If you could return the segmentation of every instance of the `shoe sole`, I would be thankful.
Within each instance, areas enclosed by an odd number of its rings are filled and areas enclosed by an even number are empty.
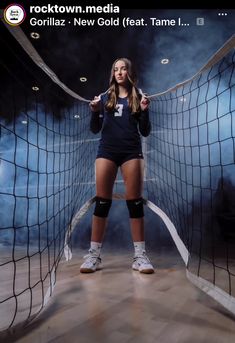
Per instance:
[[[96,270],[91,269],[87,268],[83,268],[79,270],[81,271],[79,272],[84,273],[92,273],[96,271]]]
[[[83,273],[93,273],[97,271],[102,269],[102,267],[97,267],[95,270],[90,268],[80,268],[80,272]]]
[[[139,269],[131,268],[135,271],[139,271],[140,273],[147,274],[153,274],[154,272],[154,270],[152,269],[145,269],[140,271]]]

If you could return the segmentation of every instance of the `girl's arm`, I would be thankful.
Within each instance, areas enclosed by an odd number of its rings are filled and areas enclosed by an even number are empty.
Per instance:
[[[148,98],[144,96],[142,96],[140,103],[141,110],[139,118],[139,129],[142,136],[146,137],[150,134],[151,128],[151,123],[149,119],[149,104],[150,102]]]
[[[94,97],[94,98],[90,103],[89,105],[91,110],[90,129],[94,134],[96,134],[101,130],[103,122],[103,115],[101,112],[101,98],[99,97]]]

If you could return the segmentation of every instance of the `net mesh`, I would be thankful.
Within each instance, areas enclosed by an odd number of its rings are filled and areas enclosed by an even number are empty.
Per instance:
[[[147,153],[146,157],[148,162],[146,187],[149,200],[156,204],[164,211],[174,224],[178,234],[190,253],[190,257],[187,266],[189,271],[219,287],[230,295],[235,295],[235,187],[235,164],[234,145],[235,123],[234,116],[235,112],[235,95],[234,48],[228,54],[215,64],[200,73],[197,77],[177,88],[161,95],[152,97],[151,110],[151,119],[153,130],[147,141]]]
[[[0,240],[1,244],[0,265],[0,327],[1,331],[33,318],[36,314],[40,312],[51,294],[56,280],[56,271],[64,249],[65,233],[69,230],[71,221],[77,210],[90,198],[94,195],[94,164],[97,141],[89,130],[89,113],[87,103],[73,100],[66,106],[67,100],[64,94],[47,79],[43,83],[44,77],[43,72],[39,73],[29,59],[20,60],[5,41],[1,43],[7,54],[8,60],[1,59],[0,72],[2,77],[8,80],[8,88],[1,91],[0,146]],[[24,70],[24,82],[17,76],[19,68]],[[14,63],[12,68],[12,59]]]
[[[10,47],[10,43],[3,42],[9,58],[0,60],[1,75],[8,80],[8,87],[0,92],[1,103],[0,134],[0,240],[1,244],[0,267],[0,331],[3,332],[22,323],[26,323],[40,313],[52,293],[56,279],[56,273],[73,219],[79,209],[95,195],[94,182],[94,164],[98,138],[94,138],[89,129],[90,114],[87,102],[67,99],[65,94],[26,57],[21,61]],[[152,124],[151,136],[144,140],[144,148],[146,165],[145,176],[145,193],[147,198],[162,209],[174,225],[180,238],[189,252],[187,267],[189,271],[224,291],[230,296],[234,296],[234,286],[235,268],[234,264],[235,178],[234,147],[235,119],[234,121],[235,101],[234,49],[229,49],[228,53],[211,66],[203,70],[191,80],[165,93],[151,97],[151,107],[150,116]],[[24,70],[24,83],[17,72],[18,67]]]

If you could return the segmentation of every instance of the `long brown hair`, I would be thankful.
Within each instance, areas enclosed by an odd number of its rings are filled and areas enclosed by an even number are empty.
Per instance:
[[[133,66],[130,60],[126,58],[119,58],[114,61],[111,70],[108,94],[108,99],[105,105],[106,110],[109,111],[114,111],[117,103],[117,99],[119,94],[119,88],[114,76],[114,70],[115,66],[118,61],[123,61],[125,64],[127,71],[128,82],[127,86],[128,96],[128,103],[132,113],[136,113],[140,112],[140,99],[141,97],[137,87],[137,79],[136,74],[133,68]]]

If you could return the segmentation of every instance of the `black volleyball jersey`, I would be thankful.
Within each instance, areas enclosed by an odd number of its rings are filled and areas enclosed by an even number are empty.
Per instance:
[[[99,151],[105,150],[111,152],[118,152],[123,153],[136,152],[140,153],[142,150],[140,132],[143,136],[147,136],[150,132],[151,126],[150,124],[148,111],[141,112],[138,114],[131,114],[131,111],[128,105],[128,98],[118,98],[115,111],[109,112],[105,111],[105,106],[108,96],[107,94],[101,96],[101,107],[102,109],[100,113],[92,113],[90,128],[93,133],[98,133],[101,129],[101,135]]]

